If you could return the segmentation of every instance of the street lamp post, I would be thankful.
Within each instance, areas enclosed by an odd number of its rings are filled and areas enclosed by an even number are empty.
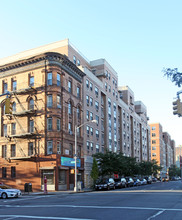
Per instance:
[[[97,120],[92,120],[87,122],[86,122],[80,125],[79,126],[75,125],[75,184],[74,191],[77,192],[78,192],[77,179],[77,133],[78,129],[85,125],[85,124],[90,123],[97,123]]]

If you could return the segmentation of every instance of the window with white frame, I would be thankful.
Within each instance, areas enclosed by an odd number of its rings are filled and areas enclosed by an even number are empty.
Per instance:
[[[47,98],[47,107],[50,108],[52,107],[53,103],[52,95],[48,95]]]
[[[61,86],[61,76],[58,72],[57,75],[57,86]]]
[[[47,144],[47,154],[52,154],[53,152],[53,141],[48,141]]]
[[[47,85],[52,85],[52,72],[49,72],[47,75]]]
[[[57,119],[57,131],[60,131],[61,129],[61,120],[59,119]]]
[[[61,109],[61,96],[59,95],[57,95],[57,108]]]
[[[52,131],[52,118],[50,117],[51,118],[47,118],[47,129],[48,131]]]

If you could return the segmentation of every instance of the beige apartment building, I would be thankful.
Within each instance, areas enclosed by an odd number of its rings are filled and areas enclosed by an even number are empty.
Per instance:
[[[61,41],[23,52],[0,60],[0,73],[2,85],[5,85],[5,89],[2,93],[10,92],[10,97],[12,102],[16,102],[17,108],[11,116],[3,114],[5,98],[6,94],[1,96],[1,109],[2,113],[1,122],[2,125],[1,132],[0,157],[2,178],[0,177],[0,181],[7,182],[12,185],[19,183],[21,187],[27,182],[33,182],[33,189],[39,190],[43,188],[42,179],[46,175],[49,180],[48,190],[58,190],[73,189],[74,185],[74,137],[75,133],[74,126],[82,126],[77,135],[78,150],[77,154],[79,158],[78,179],[84,182],[84,187],[89,187],[93,184],[90,175],[92,164],[92,155],[98,152],[106,152],[106,150],[117,152],[121,152],[126,156],[135,157],[137,161],[147,160],[151,160],[150,133],[150,128],[148,124],[147,110],[144,104],[140,101],[135,101],[133,92],[128,86],[118,87],[118,74],[105,59],[101,59],[90,61],[84,56],[67,39]],[[27,178],[22,178],[24,167],[26,167]],[[17,88],[9,87],[15,80],[17,83]],[[14,145],[16,145],[16,153],[11,155],[11,151],[15,149]],[[98,123],[91,123],[94,119]],[[30,86],[32,81],[34,81],[34,85]],[[11,175],[11,171],[17,174]],[[25,134],[21,133],[25,130]]]

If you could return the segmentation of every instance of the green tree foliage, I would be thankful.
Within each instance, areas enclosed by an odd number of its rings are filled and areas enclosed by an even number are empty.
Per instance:
[[[168,76],[166,77],[168,78],[173,82],[179,87],[181,87],[182,83],[182,73],[178,72],[178,68],[170,69],[172,68],[165,68],[163,69],[164,75],[164,76]]]
[[[177,176],[181,176],[181,172],[180,168],[176,167],[177,166],[173,164],[173,165],[170,166],[169,171],[169,177],[171,178]]]
[[[97,158],[93,157],[93,162],[91,174],[91,178],[93,179],[94,185],[95,185],[97,178],[98,180],[99,175],[99,171],[96,159]]]
[[[112,152],[107,151],[106,153],[98,153],[94,155],[97,158],[99,170],[99,176],[103,177],[106,176],[111,177],[115,173],[119,174],[119,176],[132,176],[139,175],[146,176],[154,174],[155,176],[162,168],[162,167],[158,165],[156,161],[155,160],[151,161],[143,161],[139,163],[136,162],[136,158],[127,157],[120,153],[119,154]]]

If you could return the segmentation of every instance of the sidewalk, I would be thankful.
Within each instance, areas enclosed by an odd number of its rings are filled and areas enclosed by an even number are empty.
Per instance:
[[[71,194],[80,193],[91,192],[94,190],[90,189],[83,189],[83,190],[76,192],[74,190],[60,191],[49,191],[45,194],[44,191],[36,192],[28,192],[30,193],[22,191],[22,196],[26,196],[29,195],[27,196],[41,195],[49,195],[64,194]]]

